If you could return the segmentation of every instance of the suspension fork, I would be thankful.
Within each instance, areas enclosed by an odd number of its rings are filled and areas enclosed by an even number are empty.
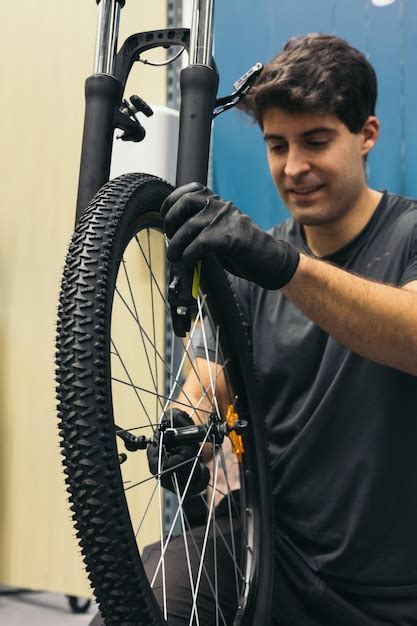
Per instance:
[[[87,79],[85,85],[85,95],[86,103],[76,213],[77,222],[89,202],[101,187],[109,180],[114,126],[114,118],[115,110],[121,99],[124,87],[120,81],[116,79],[114,75],[121,9],[125,5],[125,0],[96,0],[98,5],[97,34],[94,74]]]
[[[207,181],[212,123],[218,88],[219,76],[214,66],[212,53],[213,43],[214,0],[194,0],[190,41],[189,65],[182,70],[180,80],[181,97],[179,138],[176,181],[177,187],[194,181],[206,185]],[[198,290],[201,264],[199,262],[194,270],[187,268],[181,263],[171,264],[168,294],[174,331],[177,336],[185,336],[191,326],[191,312],[195,307]]]

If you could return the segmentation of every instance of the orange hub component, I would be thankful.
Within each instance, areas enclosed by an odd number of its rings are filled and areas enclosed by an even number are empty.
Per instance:
[[[234,454],[236,454],[239,463],[242,462],[242,458],[244,453],[244,446],[242,436],[237,434],[234,430],[229,432],[229,437],[231,441],[233,449]],[[238,414],[234,410],[233,405],[228,405],[227,410],[226,417],[226,421],[227,425],[231,428],[235,425],[239,418]]]

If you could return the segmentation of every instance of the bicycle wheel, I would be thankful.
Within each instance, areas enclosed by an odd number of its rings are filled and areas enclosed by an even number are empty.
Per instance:
[[[172,189],[168,184],[150,175],[128,174],[110,182],[95,196],[77,225],[67,257],[61,288],[57,337],[57,388],[60,437],[71,508],[85,564],[105,623],[116,626],[160,624],[236,625],[267,624],[271,596],[273,548],[269,475],[262,421],[256,414],[256,402],[249,412],[248,397],[255,398],[256,394],[248,344],[226,275],[214,261],[207,264],[197,310],[189,336],[182,341],[172,336],[167,328],[168,308],[166,298],[165,239],[159,207]],[[199,453],[210,467],[211,479],[206,493],[188,498],[186,492],[171,503],[172,513],[169,517],[167,498],[157,479],[149,473],[146,450],[158,428],[162,457],[167,419],[174,404],[193,416],[199,435]],[[229,402],[229,419],[234,411],[239,414],[244,451],[237,451],[236,426],[225,427],[222,420]],[[188,396],[187,381],[200,385],[199,395]],[[182,604],[179,608],[178,583],[182,583]]]

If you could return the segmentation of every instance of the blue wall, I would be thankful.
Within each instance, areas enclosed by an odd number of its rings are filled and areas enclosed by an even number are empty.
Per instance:
[[[397,0],[389,6],[375,8],[369,0],[255,0],[219,0],[216,6],[216,60],[221,73],[220,96],[230,92],[234,81],[257,61],[266,62],[278,53],[289,37],[312,32],[333,33],[343,37],[367,55],[377,72],[379,84],[377,114],[382,124],[381,136],[369,159],[369,180],[372,187],[417,198],[417,0]],[[259,129],[249,123],[245,115],[235,110],[220,115],[214,126],[213,173],[215,190],[222,196],[233,200],[263,227],[268,227],[288,215],[269,177],[264,144]]]

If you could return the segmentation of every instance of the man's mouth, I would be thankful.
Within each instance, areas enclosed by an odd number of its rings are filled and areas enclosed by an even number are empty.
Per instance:
[[[292,194],[297,197],[305,197],[313,194],[319,190],[324,186],[322,185],[315,185],[317,186],[302,187],[294,188],[290,188],[289,191]]]

